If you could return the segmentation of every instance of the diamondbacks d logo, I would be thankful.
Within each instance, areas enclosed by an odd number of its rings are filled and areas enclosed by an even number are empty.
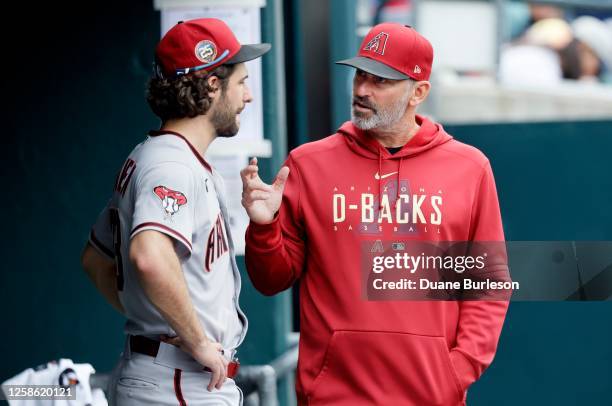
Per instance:
[[[363,49],[365,51],[371,51],[379,54],[384,55],[385,50],[387,41],[389,36],[386,32],[381,32],[370,40]]]
[[[216,59],[217,52],[217,48],[215,44],[211,41],[207,40],[203,40],[196,45],[195,50],[195,56],[201,61],[205,63],[209,63]]]
[[[178,212],[181,206],[185,205],[187,203],[187,199],[185,195],[181,192],[170,189],[164,186],[158,186],[153,189],[154,193],[160,198],[166,217],[170,217]]]

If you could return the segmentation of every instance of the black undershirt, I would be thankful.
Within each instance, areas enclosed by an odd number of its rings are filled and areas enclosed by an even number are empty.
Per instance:
[[[404,147],[402,146],[400,147],[386,147],[386,148],[389,152],[389,153],[393,155],[394,154],[401,150]]]

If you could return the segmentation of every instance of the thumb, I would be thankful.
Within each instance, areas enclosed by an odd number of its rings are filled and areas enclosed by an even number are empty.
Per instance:
[[[283,166],[279,171],[274,181],[273,186],[274,188],[278,190],[283,191],[290,171],[289,167],[285,166]]]
[[[174,346],[180,347],[181,343],[181,341],[179,337],[178,336],[172,337],[170,337],[166,335],[162,335],[161,337],[160,335],[160,340],[165,343],[170,344]]]

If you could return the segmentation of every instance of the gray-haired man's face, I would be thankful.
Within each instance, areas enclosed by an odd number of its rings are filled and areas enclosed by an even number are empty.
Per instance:
[[[413,91],[413,82],[409,80],[395,80],[387,79],[373,75],[358,69],[355,74],[353,85],[353,92],[351,120],[355,126],[363,130],[370,130],[375,129],[384,130],[393,127],[404,115],[408,106],[409,100]]]

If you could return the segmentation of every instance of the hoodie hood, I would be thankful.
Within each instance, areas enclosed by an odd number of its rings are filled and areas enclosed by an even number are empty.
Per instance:
[[[420,115],[416,115],[416,122],[420,127],[419,131],[403,146],[401,150],[394,154],[390,154],[387,149],[374,139],[358,128],[350,121],[344,123],[337,132],[344,135],[349,148],[359,155],[363,156],[370,159],[399,159],[407,157],[414,156],[451,140],[453,137],[446,133],[441,125],[430,120]]]
[[[400,151],[392,154],[375,139],[371,137],[357,127],[351,122],[345,122],[337,132],[343,135],[350,149],[355,153],[368,159],[378,160],[378,169],[377,176],[382,173],[381,169],[383,160],[399,160],[397,173],[398,185],[402,175],[402,161],[406,158],[412,157],[452,140],[453,137],[446,133],[441,125],[419,115],[415,115],[415,121],[420,127],[419,131],[404,145]],[[376,177],[379,181],[379,199],[382,199],[382,193],[383,189],[380,177]]]

